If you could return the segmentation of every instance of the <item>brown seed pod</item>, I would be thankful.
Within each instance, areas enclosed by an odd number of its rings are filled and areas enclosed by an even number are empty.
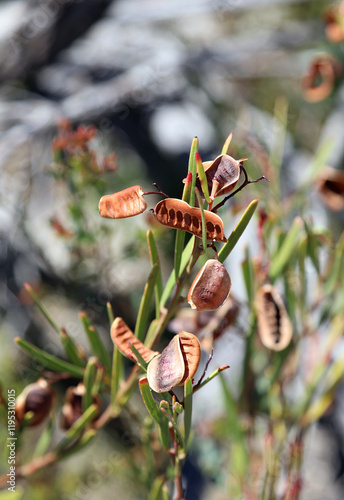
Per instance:
[[[125,323],[122,318],[118,317],[114,320],[111,326],[111,336],[112,340],[117,347],[121,352],[121,353],[129,358],[133,358],[137,361],[135,356],[130,347],[130,344],[135,345],[134,346],[141,355],[146,362],[148,362],[155,356],[159,353],[148,348],[139,340]]]
[[[158,393],[167,392],[178,385],[182,385],[188,377],[192,378],[196,372],[200,359],[201,354],[199,341],[194,335],[186,332],[181,332],[177,335],[175,335],[166,348],[159,355],[154,357],[148,365],[147,378],[151,389]]]
[[[258,333],[263,344],[268,348],[275,351],[280,351],[286,348],[290,343],[292,336],[292,326],[289,317],[279,293],[276,288],[269,284],[265,284],[257,291],[256,305],[257,311]]]
[[[202,236],[202,221],[200,208],[192,207],[184,201],[172,198],[168,198],[161,201],[155,206],[155,214],[159,223],[172,228],[185,230],[201,238]],[[224,231],[222,219],[216,214],[210,211],[204,210],[205,219],[206,221],[207,239],[213,241],[227,241],[224,235]]]
[[[334,88],[336,78],[341,74],[342,68],[339,62],[335,60],[332,56],[325,54],[316,57],[311,64],[307,74],[302,78],[302,85],[304,98],[309,102],[318,102],[327,98],[332,92]]]
[[[206,310],[215,310],[223,304],[229,295],[231,287],[231,279],[224,265],[215,259],[208,259],[195,278],[190,288],[188,295],[188,301],[192,308],[199,311]]]
[[[16,416],[19,426],[23,421],[25,413],[32,412],[34,416],[28,425],[31,426],[35,426],[39,424],[47,417],[51,410],[55,396],[54,392],[45,379],[41,378],[34,383],[29,384],[17,398],[15,408]]]
[[[82,404],[82,399],[86,391],[84,384],[81,381],[76,387],[72,386],[67,389],[65,398],[65,402],[62,408],[62,413],[61,426],[64,430],[68,430],[74,423],[83,413]],[[93,420],[94,422],[99,417],[101,410],[101,401],[98,395],[92,397],[92,403],[98,407],[98,411]]]
[[[206,175],[208,183],[208,189],[212,199],[226,194],[233,190],[240,178],[242,160],[236,160],[227,154],[223,154],[214,159],[216,160],[204,162],[203,165]]]
[[[317,182],[316,186],[319,192],[324,203],[330,210],[335,211],[339,211],[344,210],[344,172],[338,170],[331,167],[326,167],[321,173]]]
[[[147,207],[147,204],[143,197],[141,186],[136,185],[110,195],[102,196],[99,203],[99,212],[102,217],[116,219],[125,218],[137,215],[145,211]]]

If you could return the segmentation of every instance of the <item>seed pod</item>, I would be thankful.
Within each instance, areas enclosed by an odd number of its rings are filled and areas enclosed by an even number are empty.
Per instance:
[[[155,206],[155,214],[159,223],[172,228],[185,230],[201,238],[202,236],[202,221],[200,208],[192,207],[184,201],[172,198],[168,198],[161,201]],[[223,223],[221,218],[216,214],[210,211],[204,210],[204,214],[206,222],[207,238],[209,240],[221,241],[223,242],[227,241],[224,235]]]
[[[326,167],[321,173],[318,180],[317,184],[317,188],[325,205],[332,211],[339,211],[344,210],[344,172],[338,170],[330,167]]]
[[[212,200],[216,197],[224,195],[232,191],[239,180],[241,171],[241,165],[243,160],[236,160],[227,154],[223,154],[214,159],[216,160],[204,162],[203,165],[208,182],[208,189]]]
[[[263,344],[268,348],[275,351],[280,351],[286,348],[290,343],[292,336],[292,326],[289,317],[279,293],[276,288],[269,284],[265,284],[258,290],[256,302],[257,311],[258,333]]]
[[[134,346],[141,355],[144,360],[148,362],[155,356],[159,353],[148,348],[139,340],[125,323],[121,317],[117,317],[112,324],[111,329],[111,337],[114,343],[121,352],[124,355],[129,358],[133,358],[137,361],[134,354],[131,352],[130,344],[134,345]]]
[[[143,193],[140,186],[136,185],[110,195],[103,196],[100,200],[99,205],[99,212],[102,217],[116,219],[125,218],[137,215],[145,211],[147,207],[147,204],[143,197]]]
[[[166,348],[158,355],[154,357],[148,365],[147,378],[151,389],[158,393],[167,392],[178,385],[182,385],[188,377],[192,378],[196,372],[199,364],[201,354],[199,341],[194,335],[186,332],[181,332],[177,335],[175,335]]]
[[[336,79],[341,74],[342,70],[340,63],[331,56],[326,54],[327,55],[320,55],[315,58],[310,67],[307,74],[303,77],[302,81],[303,93],[305,99],[309,102],[318,102],[327,98],[332,92],[334,88]]]
[[[86,391],[84,384],[81,382],[76,386],[72,386],[67,389],[65,398],[65,402],[62,408],[62,413],[61,426],[64,430],[68,430],[74,423],[83,413],[82,404],[82,399]],[[101,410],[101,401],[98,395],[92,397],[92,403],[98,407],[98,411],[96,415],[93,420],[94,422],[99,417]]]
[[[188,293],[188,301],[192,308],[199,311],[206,310],[214,310],[221,306],[227,298],[230,292],[231,286],[231,279],[224,265],[217,260],[213,259],[209,259],[201,269],[195,278]]]
[[[34,416],[28,425],[31,426],[35,426],[41,423],[48,415],[52,407],[55,395],[52,389],[45,379],[41,378],[34,383],[29,384],[19,396],[16,401],[16,408],[15,406],[16,418],[20,426],[26,413],[32,412]]]

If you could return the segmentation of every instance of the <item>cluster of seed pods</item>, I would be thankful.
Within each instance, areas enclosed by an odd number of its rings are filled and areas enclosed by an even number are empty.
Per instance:
[[[122,318],[116,318],[111,327],[111,337],[114,343],[123,355],[138,361],[131,349],[131,344],[135,347],[142,357],[148,363],[147,376],[148,382],[152,390],[158,393],[167,392],[179,385],[183,385],[186,379],[194,376],[198,367],[201,355],[200,343],[195,335],[187,332],[181,332],[174,336],[165,349],[160,353],[147,348],[134,334],[126,324]]]

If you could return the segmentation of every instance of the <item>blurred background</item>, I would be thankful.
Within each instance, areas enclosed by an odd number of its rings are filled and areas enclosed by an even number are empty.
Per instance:
[[[101,221],[97,209],[99,197],[138,183],[147,192],[155,181],[168,196],[181,196],[191,142],[198,135],[202,160],[217,157],[228,134],[234,132],[230,155],[248,158],[247,168],[251,178],[261,175],[265,151],[274,151],[281,161],[284,196],[297,187],[317,150],[330,142],[328,161],[332,167],[343,169],[344,129],[343,45],[329,33],[329,0],[140,0],[0,0],[0,256],[1,377],[6,385],[20,389],[37,378],[38,368],[12,343],[15,336],[25,337],[50,353],[63,355],[57,338],[23,291],[23,283],[30,282],[59,324],[64,324],[78,342],[84,342],[78,312],[86,311],[111,349],[106,314],[106,302],[133,327],[140,295],[150,268],[145,236],[155,219],[149,214],[127,221]],[[135,451],[135,429],[127,428],[125,416],[107,428],[107,434],[77,459],[62,463],[30,486],[19,498],[97,498],[105,497],[129,499],[144,498],[139,485],[123,468]],[[343,429],[325,421],[314,429],[307,454],[303,499],[343,499]],[[205,435],[203,448],[186,463],[185,473],[189,479],[189,498],[223,499],[216,471],[220,458]],[[82,125],[89,128],[85,136],[80,128],[77,140],[86,141],[89,164],[87,175],[76,168],[73,173],[60,170],[61,155],[74,155],[62,145],[69,133]],[[333,214],[322,204],[316,194],[310,193],[309,208],[318,222],[330,226],[337,235],[343,230],[343,211]],[[167,277],[170,272],[174,234],[161,239]],[[282,142],[279,117],[287,108],[287,132]],[[238,355],[233,351],[229,364],[236,365]],[[200,472],[200,461],[208,467],[206,476]],[[245,206],[246,198],[238,200],[238,211]],[[154,207],[154,196],[148,201]],[[230,228],[230,218],[224,220]]]

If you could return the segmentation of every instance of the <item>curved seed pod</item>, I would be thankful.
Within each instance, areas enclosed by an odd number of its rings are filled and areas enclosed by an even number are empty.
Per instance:
[[[318,102],[327,98],[332,92],[335,85],[335,81],[341,70],[340,64],[332,57],[326,54],[327,55],[320,55],[314,59],[307,73],[302,80],[303,94],[305,99],[309,102]]]
[[[147,207],[147,204],[143,197],[143,193],[141,188],[138,184],[121,191],[101,197],[99,204],[99,212],[102,217],[117,219],[130,217],[141,213],[145,211]]]
[[[239,180],[241,172],[241,164],[243,160],[237,160],[226,154],[222,154],[214,159],[216,160],[204,162],[203,165],[208,182],[208,189],[211,194],[210,196],[213,200],[216,197],[224,195],[233,190]]]
[[[290,343],[292,336],[292,326],[288,315],[279,293],[271,284],[264,284],[257,292],[256,304],[257,310],[258,333],[263,344],[268,348],[272,350],[279,351],[285,349]]]
[[[162,352],[162,353],[154,357],[148,365],[147,374],[149,385],[154,391],[158,393],[167,392],[180,383],[184,376],[185,372],[185,362],[181,350],[178,335],[175,335],[168,345]]]
[[[199,311],[206,310],[215,310],[223,304],[229,295],[231,287],[231,279],[224,265],[217,260],[213,259],[209,259],[201,269],[195,278],[190,288],[188,295],[188,301],[192,308]]]
[[[201,238],[202,236],[202,221],[200,208],[192,207],[184,201],[172,198],[168,198],[161,201],[155,206],[155,214],[159,223],[172,228],[185,230]],[[210,211],[204,210],[205,220],[206,218],[207,238],[209,240],[221,241],[223,242],[227,241],[224,235],[224,231],[222,219],[216,214]]]
[[[112,322],[111,328],[111,336],[112,340],[122,354],[131,359],[133,358],[137,361],[134,354],[131,352],[130,344],[133,344],[144,360],[148,362],[155,356],[159,353],[148,348],[139,340],[125,323],[122,318],[118,317]]]
[[[317,184],[317,188],[325,205],[332,211],[339,211],[344,210],[344,172],[338,170],[330,167],[326,167],[322,172],[318,180]]]
[[[185,372],[183,377],[179,384],[180,385],[184,384],[185,380],[188,378],[192,379],[196,372],[200,361],[201,356],[201,352],[200,343],[196,336],[188,332],[182,331],[178,335],[181,351],[184,359],[185,365]]]
[[[39,378],[36,383],[29,384],[17,398],[15,408],[16,418],[20,426],[26,413],[33,412],[34,415],[28,426],[35,426],[41,423],[48,415],[52,407],[55,395],[52,389],[45,379]]]
[[[200,344],[198,340],[194,335],[187,332],[181,332],[177,335],[175,335],[166,348],[159,355],[154,357],[148,365],[147,374],[147,378],[150,386],[154,391],[159,393],[166,392],[179,385],[184,384],[185,380],[193,377],[198,367],[201,355]]]

